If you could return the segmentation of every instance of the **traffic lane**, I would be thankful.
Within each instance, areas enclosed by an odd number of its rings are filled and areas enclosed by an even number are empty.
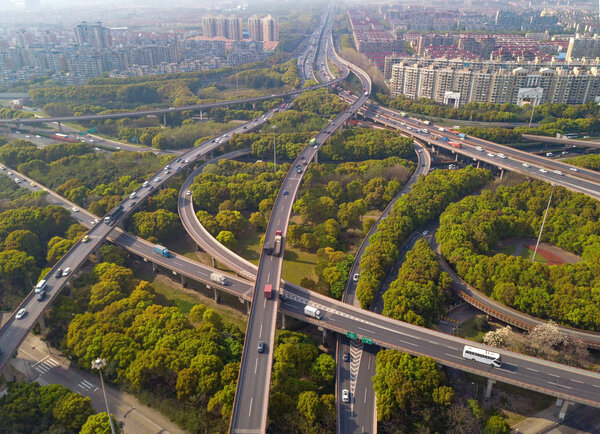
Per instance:
[[[308,302],[321,310],[324,314],[322,322],[324,326],[341,332],[352,331],[369,338],[385,347],[391,347],[419,355],[432,357],[447,365],[465,368],[481,375],[495,376],[498,380],[514,383],[520,380],[548,392],[564,394],[569,399],[567,392],[573,391],[575,384],[586,389],[579,394],[580,399],[586,399],[600,407],[600,374],[523,355],[518,355],[504,350],[482,345],[477,346],[502,354],[503,367],[491,370],[481,363],[466,360],[462,358],[463,345],[472,345],[472,342],[431,330],[404,323],[367,311],[361,311],[348,305],[337,304],[333,309],[334,302],[320,303],[315,295],[310,299],[299,294],[307,295],[305,291],[295,291],[286,297],[295,296],[294,303],[281,303],[283,307],[292,311],[302,313],[303,306]],[[556,379],[568,379],[570,389],[555,384],[551,380]],[[538,373],[546,374],[541,378]]]

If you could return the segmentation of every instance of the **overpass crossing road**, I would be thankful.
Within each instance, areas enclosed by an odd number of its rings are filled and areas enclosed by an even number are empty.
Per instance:
[[[462,347],[473,342],[435,331],[411,325],[358,308],[310,291],[293,284],[286,284],[281,295],[280,308],[284,314],[342,334],[353,330],[360,336],[371,338],[374,344],[386,348],[397,349],[415,355],[423,355],[434,358],[439,363],[507,383],[534,390],[564,399],[600,408],[600,374],[502,350],[481,346],[502,354],[503,369],[490,369],[486,366],[462,358]],[[109,236],[113,241],[142,258],[165,267],[180,275],[202,282],[211,284],[209,276],[214,269],[180,255],[165,259],[152,252],[153,244],[115,228]],[[254,285],[234,276],[228,276],[231,284],[219,288],[246,300],[251,300]],[[307,303],[321,309],[324,315],[321,321],[303,316],[303,308]],[[87,211],[71,211],[73,216],[83,224],[89,225],[95,216]],[[57,202],[70,209],[72,204],[57,194],[48,191]]]
[[[600,148],[600,142],[596,141],[581,140],[575,139],[561,138],[557,137],[536,135],[526,134],[522,134],[522,137],[527,140],[539,142],[544,142],[565,145],[570,145],[578,147],[595,148]]]

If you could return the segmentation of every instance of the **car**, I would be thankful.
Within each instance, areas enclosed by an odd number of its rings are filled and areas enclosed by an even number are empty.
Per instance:
[[[128,206],[131,208],[133,208],[136,204],[137,202],[135,201],[131,201],[133,202],[130,202]]]
[[[137,195],[136,192],[132,192],[129,196],[130,199],[132,199],[136,198]]]
[[[64,277],[68,276],[71,272],[72,271],[70,267],[66,267],[63,271],[62,276]]]
[[[476,146],[475,150],[476,149],[478,151],[482,152],[485,150],[480,146]]]
[[[315,149],[318,149],[319,145],[318,147],[318,144],[316,144],[312,147]]]
[[[43,301],[46,297],[46,292],[47,291],[43,290],[38,294],[37,299],[37,301]]]
[[[31,138],[31,136],[29,135],[24,136],[27,138]]]
[[[554,173],[558,175],[563,175],[563,172],[559,170],[554,170]]]
[[[494,154],[492,153],[487,153],[487,156],[492,157],[494,157]]]
[[[90,239],[89,235],[85,234],[81,240],[82,243],[87,243]]]
[[[39,139],[40,138],[42,137],[39,135],[34,136]]]
[[[121,149],[121,147],[117,146],[115,149],[120,151]]]
[[[192,194],[191,190],[187,190],[186,193],[187,196],[190,196]]]
[[[179,158],[175,161],[177,162],[181,162],[182,160],[183,159]]]
[[[36,183],[32,181],[31,183],[30,181],[30,186],[35,187],[36,187]]]
[[[539,172],[543,173],[547,173],[547,170],[546,170],[542,168],[541,169],[540,167]]]
[[[10,171],[9,171],[6,173],[10,176],[11,176],[14,174]]]
[[[348,389],[343,389],[342,392],[342,401],[345,403],[349,403],[350,401],[350,395]]]
[[[79,210],[79,208],[77,207],[72,207],[72,211],[74,212],[78,212]]]
[[[497,154],[499,158],[505,159],[506,157],[503,153],[499,153]]]
[[[422,232],[423,237],[424,236],[427,236],[429,234],[429,230],[426,230]]]
[[[191,161],[189,159],[185,159],[184,162],[184,163],[188,163]]]
[[[62,268],[58,268],[60,269],[57,269],[54,275],[55,278],[59,278],[62,277],[62,272],[63,272]]]
[[[149,185],[149,181],[145,181],[142,185],[143,187],[147,187]]]
[[[100,221],[100,220],[96,218],[96,219],[93,220],[93,224],[95,225],[99,223]]]
[[[353,276],[353,281],[357,282],[359,279],[359,273],[355,273]]]
[[[343,361],[345,362],[349,362],[350,358],[350,353],[344,353],[343,356]]]
[[[570,167],[569,170],[574,172],[578,172],[578,169],[574,167]]]
[[[15,179],[14,181],[18,184],[22,182],[23,181],[19,178],[15,178]]]
[[[522,166],[528,168],[530,167],[530,165],[526,163],[522,163]]]
[[[169,107],[169,110],[175,110],[175,107]]]
[[[258,344],[257,350],[259,353],[263,353],[265,348],[265,345],[263,341],[259,341]]]
[[[307,161],[303,161],[303,165],[306,166],[308,164]]]
[[[27,312],[25,308],[21,308],[17,313],[15,317],[17,319],[21,319],[25,316]]]
[[[154,180],[155,183],[159,183],[161,180],[161,178],[160,177],[156,177]]]

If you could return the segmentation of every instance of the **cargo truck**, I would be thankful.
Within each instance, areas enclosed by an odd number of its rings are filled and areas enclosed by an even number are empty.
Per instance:
[[[312,306],[306,305],[304,309],[304,314],[307,316],[321,320],[321,314],[320,310]]]
[[[227,285],[228,282],[226,277],[224,275],[217,273],[214,272],[210,274],[210,277],[211,281],[222,284],[223,285]]]
[[[112,226],[118,218],[123,212],[123,206],[120,205],[112,211],[107,215],[105,216],[104,221],[104,222],[110,226]]]
[[[270,243],[269,242],[265,242],[263,246],[263,252],[264,250],[265,254],[270,255],[272,254],[272,248]]]
[[[279,256],[281,252],[282,236],[282,231],[277,229],[276,234],[274,240],[274,250],[273,255],[275,256]]]
[[[264,294],[265,298],[270,299],[273,291],[272,285],[270,284],[266,284],[264,288]]]
[[[466,134],[462,133],[458,133],[458,137],[463,139],[467,138]]]
[[[155,245],[153,248],[154,253],[155,253],[168,258],[170,257],[170,253],[168,249],[166,247],[159,245]]]
[[[425,120],[424,119],[423,124],[427,125],[431,125],[431,121],[427,120]]]

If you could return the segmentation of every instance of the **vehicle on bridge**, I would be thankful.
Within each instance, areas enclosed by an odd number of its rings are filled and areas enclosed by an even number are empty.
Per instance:
[[[273,289],[272,285],[270,284],[266,284],[264,288],[264,294],[265,298],[270,299],[272,295]]]
[[[105,216],[104,221],[104,222],[110,226],[112,226],[120,215],[123,213],[124,209],[122,205],[120,205],[117,207],[107,215]]]
[[[309,142],[309,145],[314,145],[316,142],[316,138],[312,138]]]
[[[276,234],[274,240],[274,248],[273,255],[275,256],[279,256],[281,252],[282,238],[282,231],[277,229]]]
[[[227,285],[228,282],[226,276],[222,275],[223,274],[213,272],[213,273],[210,274],[210,277],[211,281],[222,284],[223,285]]]
[[[307,316],[321,320],[321,314],[320,310],[312,306],[306,305],[304,308],[304,314]]]
[[[168,258],[170,257],[170,253],[168,249],[166,247],[159,245],[155,245],[153,248],[153,252],[160,255]]]
[[[487,350],[469,346],[465,345],[463,352],[463,358],[476,361],[482,363],[496,367],[501,367],[501,357],[499,353],[493,352]]]
[[[448,145],[449,144],[454,147],[459,148],[459,149],[463,147],[462,146],[461,143],[450,141],[448,141]]]

